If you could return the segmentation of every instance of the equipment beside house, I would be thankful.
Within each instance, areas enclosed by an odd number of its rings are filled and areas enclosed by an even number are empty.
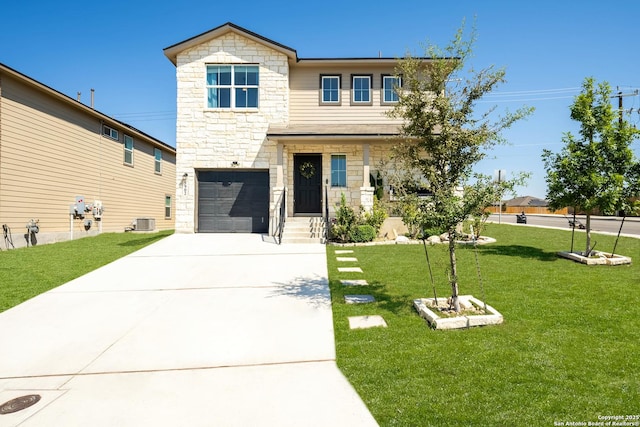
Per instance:
[[[137,218],[132,221],[130,226],[125,228],[125,231],[155,231],[155,218]]]

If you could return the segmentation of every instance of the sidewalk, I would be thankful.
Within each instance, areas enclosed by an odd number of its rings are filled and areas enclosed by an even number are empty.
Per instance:
[[[261,235],[177,234],[0,314],[2,341],[0,348],[0,404],[26,394],[40,394],[41,400],[29,408],[10,414],[0,415],[0,426],[369,426],[377,425],[358,395],[337,368],[336,362],[325,252],[323,245],[278,245],[262,241]]]

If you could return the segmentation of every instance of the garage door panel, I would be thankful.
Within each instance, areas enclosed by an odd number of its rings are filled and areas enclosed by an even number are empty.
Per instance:
[[[206,171],[198,173],[198,232],[268,232],[269,192],[269,176],[267,171]]]

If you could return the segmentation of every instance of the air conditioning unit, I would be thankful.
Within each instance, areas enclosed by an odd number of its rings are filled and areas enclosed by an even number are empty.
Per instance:
[[[135,231],[154,231],[155,229],[155,219],[153,218],[136,218],[135,221]]]

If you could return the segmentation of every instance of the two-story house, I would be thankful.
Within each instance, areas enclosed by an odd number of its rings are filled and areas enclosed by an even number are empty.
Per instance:
[[[5,65],[0,63],[0,223],[4,237],[0,242],[0,249],[8,249],[38,243],[51,243],[106,232],[124,232],[135,220],[139,229],[174,229],[174,200],[176,185],[176,150],[169,145],[76,99],[70,97]],[[38,233],[27,232],[26,226],[37,222]]]
[[[177,173],[180,178],[176,198],[176,230],[180,232],[277,232],[281,217],[324,217],[332,215],[343,194],[352,207],[372,208],[374,194],[371,180],[380,161],[390,156],[391,137],[398,134],[399,122],[384,115],[398,100],[395,89],[402,83],[394,74],[397,58],[299,58],[296,50],[230,23],[226,24],[169,47],[163,51],[177,68]]]

